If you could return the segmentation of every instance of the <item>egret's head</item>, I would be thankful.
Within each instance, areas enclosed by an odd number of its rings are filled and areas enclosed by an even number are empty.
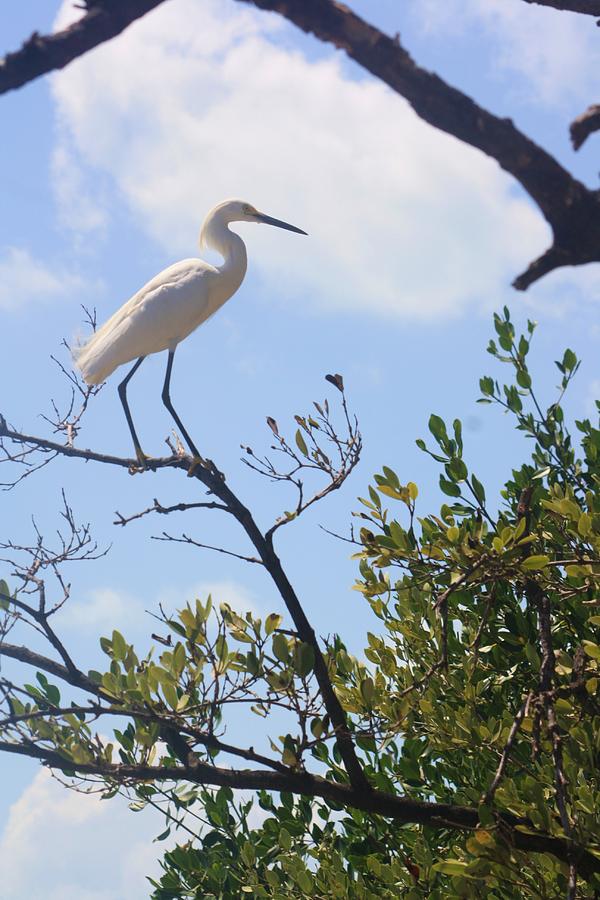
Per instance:
[[[205,236],[212,223],[220,222],[221,224],[226,225],[232,222],[241,221],[268,224],[300,234],[306,235],[305,231],[281,220],[271,217],[257,210],[253,205],[241,200],[227,200],[217,205],[208,215],[202,228],[201,241],[205,244]]]

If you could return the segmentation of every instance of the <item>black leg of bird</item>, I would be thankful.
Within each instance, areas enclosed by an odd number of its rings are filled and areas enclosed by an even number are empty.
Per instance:
[[[145,461],[146,457],[141,448],[133,422],[127,401],[126,392],[127,384],[135,373],[145,358],[145,356],[141,356],[137,361],[118,387],[118,392],[124,411],[133,441],[136,454],[138,459],[142,465]]]
[[[166,373],[162,393],[162,399],[165,406],[171,414],[188,446],[194,456],[200,459],[200,454],[181,421],[172,404],[170,396],[170,383],[172,368],[174,357],[174,351],[169,351]]]

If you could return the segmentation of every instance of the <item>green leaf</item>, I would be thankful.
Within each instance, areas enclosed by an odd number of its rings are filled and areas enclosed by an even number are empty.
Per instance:
[[[484,803],[480,803],[478,807],[478,815],[480,823],[485,827],[495,827],[496,821],[493,809],[489,804]]]
[[[582,641],[583,648],[587,656],[591,658],[596,660],[600,660],[600,646],[592,641],[586,640]]]
[[[297,429],[295,437],[295,441],[301,453],[306,457],[308,457],[308,449],[305,441],[300,429]]]
[[[446,467],[447,473],[453,480],[458,482],[465,481],[468,475],[468,470],[463,460],[455,456]]]
[[[281,828],[279,834],[279,843],[282,848],[287,851],[291,850],[292,842],[292,838],[289,832],[285,828]]]
[[[322,719],[316,717],[311,720],[310,728],[311,732],[316,739],[318,739],[324,734],[325,730]]]
[[[366,705],[371,707],[375,694],[375,686],[372,678],[368,676],[360,682],[360,693]]]
[[[444,421],[439,416],[432,414],[429,419],[428,426],[430,431],[439,444],[442,446],[446,445],[448,441],[447,430]]]
[[[465,874],[467,867],[467,863],[459,860],[445,860],[433,864],[431,868],[435,871],[452,876],[459,876]]]
[[[482,394],[486,396],[494,396],[494,381],[490,376],[485,376],[480,379],[479,385]]]
[[[390,485],[398,490],[400,489],[400,483],[397,474],[391,469],[387,466],[383,465],[382,470],[384,475]]]
[[[273,631],[279,627],[282,621],[282,616],[275,613],[270,613],[267,617],[265,621],[265,632],[268,637]]]
[[[592,518],[590,514],[584,511],[579,518],[578,525],[578,533],[584,537],[586,537],[591,533],[592,529]]]
[[[410,500],[414,502],[418,496],[418,487],[413,481],[409,481],[406,486],[409,494]]]
[[[127,646],[124,637],[115,629],[112,634],[112,651],[114,659],[118,661],[124,660],[127,652]]]
[[[288,641],[284,634],[278,633],[273,636],[272,643],[273,654],[279,661],[286,663],[289,659],[289,648]]]
[[[8,584],[5,580],[0,580],[0,609],[5,610],[9,608],[10,600],[10,592]]]
[[[473,473],[471,476],[471,485],[474,493],[478,501],[481,505],[485,505],[486,496],[484,487]]]
[[[314,650],[312,646],[306,643],[301,642],[296,645],[294,652],[294,668],[298,675],[303,678],[307,676],[312,670],[314,666],[315,656]]]
[[[532,555],[523,560],[521,564],[521,567],[526,570],[540,570],[548,566],[550,560],[547,555]]]
[[[178,696],[177,691],[173,683],[163,683],[161,687],[163,695],[167,703],[172,709],[177,710],[179,700]]]
[[[459,487],[454,482],[446,480],[441,474],[439,477],[439,484],[442,492],[448,496],[457,497],[461,497],[461,491]]]
[[[566,349],[564,354],[562,362],[564,369],[568,372],[573,370],[577,364],[577,358],[575,354],[571,349]]]

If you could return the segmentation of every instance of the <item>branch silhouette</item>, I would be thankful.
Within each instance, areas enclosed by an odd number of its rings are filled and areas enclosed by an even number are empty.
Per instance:
[[[133,22],[161,4],[165,0],[87,0],[86,6],[87,12],[82,18],[67,28],[54,34],[44,35],[34,32],[17,51],[7,54],[0,62],[0,94],[19,88],[43,75],[55,70],[59,70],[97,46],[118,35]]]
[[[516,179],[533,200],[552,229],[553,239],[551,246],[512,282],[516,289],[525,290],[544,275],[560,267],[600,261],[600,191],[588,189],[568,172],[556,159],[517,128],[511,119],[495,116],[435,74],[419,66],[401,44],[398,36],[390,37],[363,19],[337,0],[237,0],[264,10],[278,13],[307,33],[344,51],[348,57],[406,99],[420,118],[437,128],[482,151]]]
[[[368,782],[357,756],[344,711],[333,687],[319,642],[296,593],[285,572],[274,548],[272,533],[263,534],[249,509],[228,486],[224,476],[209,459],[200,464],[189,456],[183,454],[148,460],[147,468],[154,471],[166,468],[184,470],[188,476],[199,481],[239,523],[256,552],[259,561],[270,575],[292,619],[300,640],[312,648],[314,655],[314,670],[324,704],[334,729],[340,754],[351,782],[355,787],[368,790]],[[43,456],[65,456],[123,468],[132,473],[140,472],[138,461],[82,449],[18,432],[8,426],[6,419],[0,413],[0,449],[6,461],[18,461],[24,452],[38,452]],[[345,479],[357,462],[352,454],[351,462],[340,482]],[[11,450],[12,445],[16,446],[16,451]]]
[[[550,247],[513,280],[514,288],[524,290],[554,269],[600,261],[600,192],[588,188],[573,176],[549,153],[519,130],[510,119],[497,117],[435,74],[418,66],[396,36],[387,35],[363,19],[337,0],[238,0],[264,11],[278,13],[302,30],[343,51],[356,63],[406,99],[420,118],[486,154],[516,179],[538,207],[551,228],[553,237]],[[129,25],[161,4],[164,0],[88,0],[86,16],[70,27],[54,35],[33,34],[18,51],[7,55],[0,63],[0,94],[15,89],[48,72],[62,68],[94,47],[119,34]],[[600,15],[598,0],[524,0],[529,3],[591,15]],[[597,116],[592,107],[571,125],[572,138],[576,149],[597,126]]]

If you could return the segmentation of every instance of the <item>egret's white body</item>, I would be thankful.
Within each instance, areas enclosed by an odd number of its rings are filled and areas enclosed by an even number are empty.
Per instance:
[[[300,229],[260,213],[248,203],[236,200],[219,203],[208,215],[201,229],[201,244],[217,251],[223,258],[222,266],[214,266],[198,258],[185,259],[167,268],[154,277],[115,313],[76,353],[76,363],[88,385],[96,385],[102,382],[124,363],[137,360],[135,367],[121,384],[119,390],[138,456],[143,457],[130,416],[125,393],[127,381],[147,355],[166,350],[170,352],[163,394],[163,399],[191,445],[187,434],[170,403],[169,386],[173,355],[177,345],[212,315],[237,291],[246,273],[247,257],[245,245],[241,238],[229,229],[229,223],[236,221],[262,222],[304,234]]]

